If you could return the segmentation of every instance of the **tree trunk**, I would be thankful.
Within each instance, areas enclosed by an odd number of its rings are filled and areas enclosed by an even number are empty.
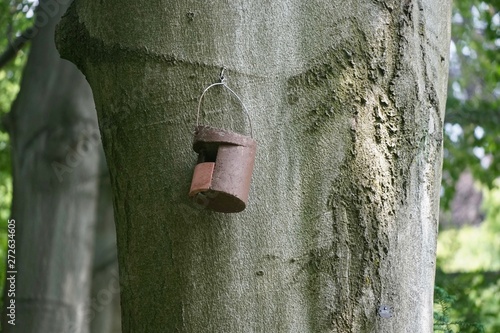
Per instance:
[[[62,21],[56,37],[62,56],[76,63],[85,74],[93,90],[113,191],[122,292],[122,332],[429,332],[432,328],[432,302],[441,164],[442,122],[445,107],[450,29],[450,1],[347,1],[333,0],[264,2],[118,1],[76,0]],[[249,110],[258,146],[249,206],[240,214],[220,214],[197,208],[187,197],[196,156],[191,147],[198,100],[203,89],[215,81],[222,65],[227,68],[228,85],[238,93]],[[223,90],[213,87],[203,105],[203,123],[247,133],[250,128],[239,105]]]
[[[119,293],[120,290],[118,269],[115,226],[113,216],[113,210],[109,175],[106,164],[102,161],[98,203],[95,239],[94,256],[93,262],[94,264],[91,296],[89,307],[90,333],[121,333],[120,316]]]
[[[44,332],[59,333],[89,332],[87,313],[90,294],[95,221],[99,218],[96,206],[111,205],[109,200],[101,200],[99,194],[101,174],[108,175],[100,142],[92,93],[84,77],[73,64],[60,59],[54,44],[54,33],[56,24],[67,7],[50,0],[42,0],[37,11],[30,54],[23,76],[20,92],[7,119],[12,145],[14,196],[11,216],[15,219],[16,255],[16,270],[15,297],[9,297],[5,300],[15,299],[15,326],[8,323],[13,317],[2,316],[3,332]],[[113,218],[108,214],[109,223]]]

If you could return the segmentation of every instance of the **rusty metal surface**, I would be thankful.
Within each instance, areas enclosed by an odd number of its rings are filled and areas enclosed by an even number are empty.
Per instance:
[[[200,163],[196,165],[194,171],[190,190],[188,195],[191,197],[195,196],[197,193],[207,191],[210,189],[212,183],[212,179],[215,166],[215,162],[203,162],[205,163]]]
[[[195,132],[193,144],[193,149],[198,153],[202,150],[205,145],[209,144],[226,144],[244,146],[249,147],[256,146],[256,141],[250,137],[246,136],[236,133],[212,127],[208,126],[198,126],[195,128]]]
[[[249,147],[220,145],[217,157],[216,166],[212,181],[212,188],[232,195],[247,203],[249,191],[250,190],[251,178],[253,170],[256,150]]]
[[[190,195],[195,197],[195,201],[205,207],[215,211],[228,213],[239,212],[245,209],[247,204],[256,152],[256,142],[252,138],[231,132],[206,126],[197,126],[195,134],[193,149],[200,154],[199,163],[195,168]],[[205,162],[206,156],[215,156],[215,164],[211,178],[211,182],[207,189],[206,175],[210,172],[205,170],[206,166],[197,167],[209,163],[214,161]],[[195,179],[197,183],[202,184],[194,187]]]
[[[214,190],[207,190],[209,191],[201,192],[197,193],[193,198],[193,199],[197,206],[209,209],[216,212],[227,213],[235,213],[243,211],[246,207],[246,203],[237,197],[231,195],[225,192],[218,191]]]

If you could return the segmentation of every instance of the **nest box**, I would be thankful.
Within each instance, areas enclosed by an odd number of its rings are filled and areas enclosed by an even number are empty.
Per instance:
[[[196,126],[195,131],[193,149],[198,155],[198,161],[194,171],[189,196],[194,198],[198,204],[217,212],[232,213],[243,211],[247,204],[256,152],[256,141],[250,137],[236,133],[208,126]]]

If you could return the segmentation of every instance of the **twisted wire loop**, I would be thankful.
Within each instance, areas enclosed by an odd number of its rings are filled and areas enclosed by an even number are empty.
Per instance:
[[[205,88],[201,95],[199,100],[197,112],[196,125],[199,126],[199,119],[202,101],[204,96],[210,88],[221,85],[222,86],[229,91],[232,95],[236,97],[236,98],[242,106],[243,109],[246,115],[249,122],[250,130],[250,135],[253,139],[253,130],[251,118],[246,107],[239,96],[226,84],[226,79],[224,76],[224,72],[225,68],[224,66],[221,70],[220,77],[220,81],[212,84]]]

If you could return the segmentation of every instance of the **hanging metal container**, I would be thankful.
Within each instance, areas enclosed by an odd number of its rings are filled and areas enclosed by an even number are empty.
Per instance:
[[[221,72],[221,82],[212,84],[204,90],[200,98],[198,107],[197,124],[194,137],[193,148],[198,155],[198,161],[193,174],[189,196],[193,198],[197,204],[217,212],[232,213],[243,211],[246,207],[248,199],[256,152],[256,142],[252,137],[252,129],[250,121],[250,129],[251,137],[229,131],[208,126],[199,125],[199,116],[202,99],[207,90],[216,85],[221,85],[232,93],[241,103],[245,112],[250,119],[245,107],[238,95],[227,86]]]

